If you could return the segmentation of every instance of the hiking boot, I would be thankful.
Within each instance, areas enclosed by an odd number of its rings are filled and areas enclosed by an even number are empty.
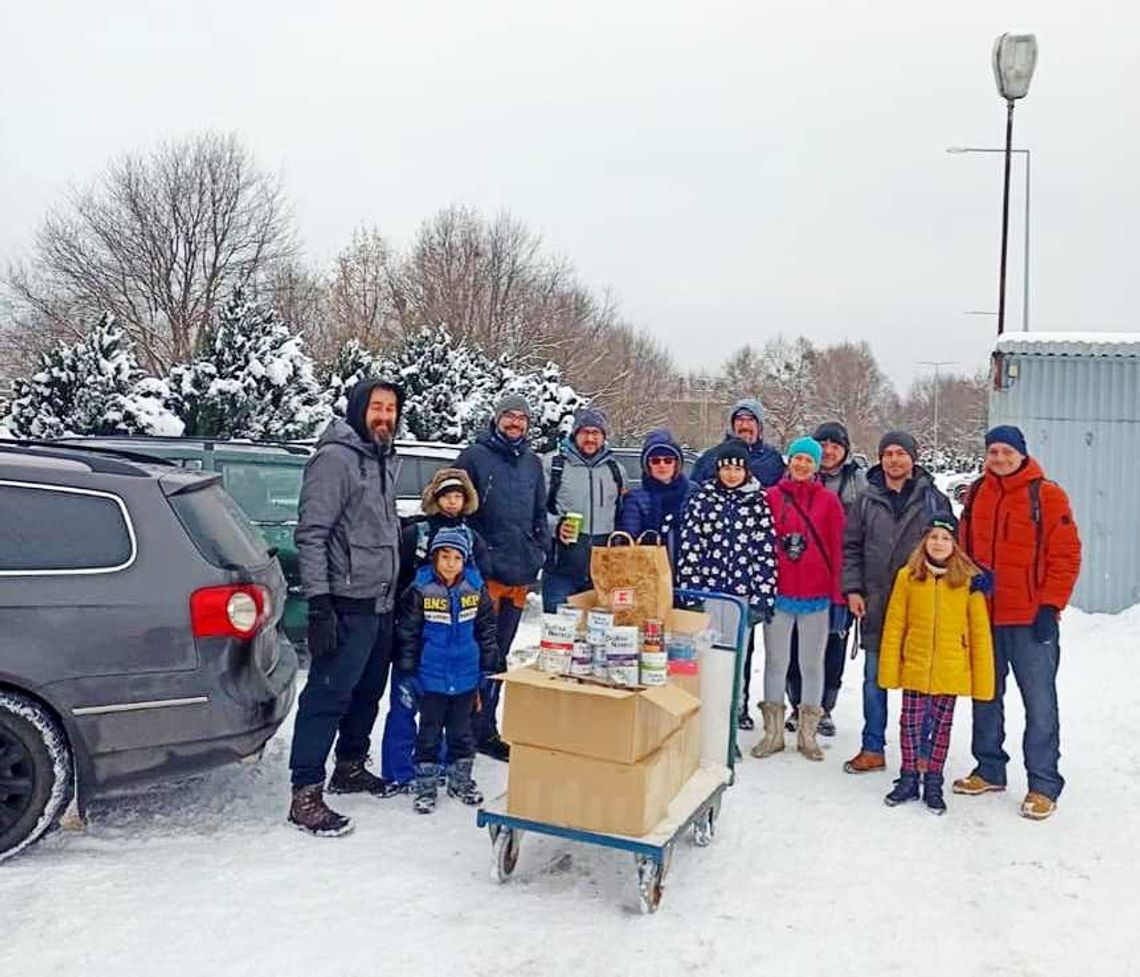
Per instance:
[[[323,788],[321,784],[294,786],[292,790],[292,800],[287,820],[299,829],[318,837],[337,837],[348,833],[354,828],[350,819],[335,812],[328,808],[323,799]]]
[[[1040,821],[1049,818],[1055,811],[1057,806],[1056,801],[1038,792],[1029,791],[1021,804],[1020,815],[1028,819]]]
[[[333,794],[367,793],[380,798],[387,798],[401,792],[400,785],[373,774],[366,769],[364,759],[358,760],[337,760],[334,772],[328,783],[327,792]]]
[[[808,759],[814,761],[820,761],[824,760],[824,755],[818,744],[816,737],[818,726],[822,713],[822,708],[818,706],[801,705],[797,738],[797,749]]]
[[[799,705],[793,705],[784,724],[785,730],[789,732],[796,732],[799,724]]]
[[[477,746],[477,752],[499,761],[504,762],[509,762],[510,750],[509,745],[496,735],[495,737],[485,740]]]
[[[761,702],[760,706],[763,719],[764,735],[751,749],[751,756],[758,758],[764,758],[785,749],[784,736],[784,703]]]
[[[413,808],[416,813],[424,814],[433,812],[435,808],[438,789],[438,767],[436,763],[417,763],[414,785],[415,792]]]
[[[823,736],[832,737],[836,736],[836,727],[830,712],[825,710],[819,721],[818,728],[818,734]]]
[[[748,711],[747,705],[742,706],[738,715],[737,724],[739,730],[750,731],[755,729],[755,723]]]
[[[976,773],[972,773],[967,777],[954,780],[952,784],[953,793],[965,795],[978,795],[990,792],[1003,792],[1006,788],[1004,784],[997,784],[989,782]]]
[[[844,763],[843,769],[846,773],[857,774],[885,770],[885,757],[883,753],[877,753],[865,750],[861,750],[855,757]]]
[[[887,806],[892,807],[911,801],[919,800],[919,778],[917,772],[907,771],[902,771],[899,778],[894,781],[894,788],[884,797],[884,802]]]
[[[944,779],[942,775],[926,772],[923,777],[923,799],[928,809],[936,815],[942,815],[946,813],[947,807],[943,794],[943,787]]]
[[[472,806],[477,806],[483,802],[483,795],[479,790],[472,776],[473,761],[470,757],[456,761],[449,767],[447,789],[448,796],[459,799],[462,803]]]

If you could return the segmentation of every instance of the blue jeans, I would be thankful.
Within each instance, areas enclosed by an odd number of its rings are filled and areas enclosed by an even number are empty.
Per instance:
[[[879,650],[875,650],[865,649],[864,656],[863,705],[864,725],[862,733],[862,750],[880,754],[885,752],[885,734],[888,718],[888,692],[878,684]],[[919,756],[928,760],[931,753],[931,734],[933,727],[933,714],[928,710],[924,715],[920,739]]]
[[[569,596],[590,589],[591,585],[589,578],[584,580],[574,575],[566,575],[548,570],[543,570],[541,588],[544,613],[555,613],[559,605],[565,603]]]
[[[995,626],[994,632],[996,685],[995,698],[990,702],[973,701],[972,751],[976,761],[974,773],[993,784],[1006,785],[1006,766],[1010,758],[1004,750],[1004,711],[1003,700],[1008,672],[1011,667],[1020,692],[1026,715],[1026,725],[1022,744],[1029,789],[1056,800],[1064,787],[1064,780],[1059,772],[1059,715],[1056,681],[1060,651],[1058,641],[1038,642],[1032,626]]]
[[[290,760],[293,786],[305,786],[324,782],[328,755],[335,739],[337,760],[363,760],[368,754],[371,734],[387,679],[393,643],[393,614],[345,612],[337,608],[337,646],[334,654],[313,658],[305,687],[299,697]]]

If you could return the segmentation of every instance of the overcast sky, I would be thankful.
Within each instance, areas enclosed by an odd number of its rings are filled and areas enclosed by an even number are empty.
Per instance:
[[[300,2],[0,2],[0,259],[21,256],[44,209],[120,153],[203,128],[235,131],[266,167],[282,173],[310,259],[325,262],[361,224],[376,224],[393,243],[406,244],[422,219],[450,202],[513,212],[574,263],[588,285],[613,288],[627,316],[665,340],[682,367],[714,367],[739,344],[801,333],[819,343],[866,337],[892,378],[902,386],[934,358],[975,369],[987,359],[997,320],[963,312],[996,310],[1001,181],[1000,156],[947,156],[948,145],[1000,146],[1005,118],[989,66],[992,40],[1004,30],[1036,32],[1041,53],[1030,95],[1016,109],[1015,144],[1032,149],[1031,326],[1047,330],[1135,330],[1140,290],[1133,239],[1140,222],[1140,11],[1126,3],[970,0],[947,4],[828,0],[652,0]],[[1008,326],[1021,328],[1023,177],[1015,159]]]

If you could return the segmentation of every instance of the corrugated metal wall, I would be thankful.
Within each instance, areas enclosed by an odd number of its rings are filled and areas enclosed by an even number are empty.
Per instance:
[[[1048,477],[1061,485],[1070,496],[1083,543],[1083,564],[1072,604],[1087,611],[1113,613],[1140,602],[1140,358],[1012,353],[1003,354],[1004,388],[990,392],[990,424],[1011,423],[1023,428],[1030,453],[1042,463]]]

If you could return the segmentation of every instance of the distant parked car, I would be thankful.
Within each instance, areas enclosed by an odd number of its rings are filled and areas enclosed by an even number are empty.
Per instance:
[[[292,708],[298,659],[281,625],[287,588],[278,560],[212,472],[186,470],[127,452],[51,443],[0,441],[0,858],[15,853],[53,825],[74,796],[81,811],[98,794],[188,775],[258,753]]]
[[[125,450],[164,459],[187,469],[221,473],[223,485],[270,546],[275,548],[289,587],[284,614],[284,625],[291,639],[300,646],[304,646],[307,623],[307,604],[301,595],[298,559],[293,538],[304,466],[311,454],[316,441],[282,443],[203,438],[118,436],[65,439],[67,443]],[[437,469],[451,463],[461,446],[398,440],[397,444],[396,485],[398,511],[402,517],[419,514],[421,490]]]

